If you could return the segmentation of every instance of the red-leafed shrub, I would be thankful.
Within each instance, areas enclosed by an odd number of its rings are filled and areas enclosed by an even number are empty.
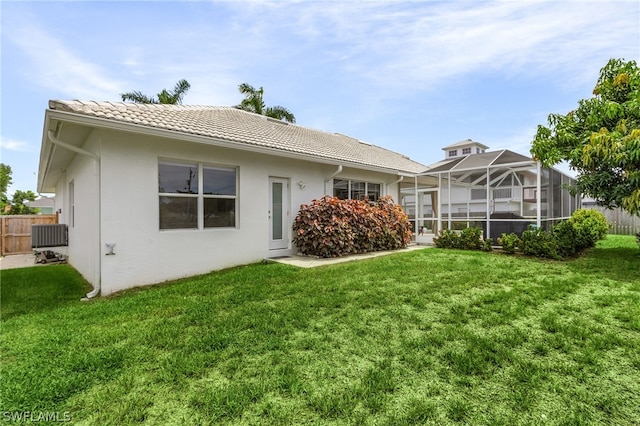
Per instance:
[[[294,242],[302,254],[323,257],[337,257],[349,254],[404,248],[411,240],[411,225],[407,216],[399,205],[394,203],[390,196],[381,197],[376,203],[358,200],[341,200],[337,198],[325,196],[319,200],[313,200],[311,204],[302,205],[293,223]]]

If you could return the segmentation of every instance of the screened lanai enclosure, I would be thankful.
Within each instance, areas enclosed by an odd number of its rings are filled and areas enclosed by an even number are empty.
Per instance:
[[[514,232],[519,235],[530,226],[547,229],[555,223],[568,218],[580,205],[580,197],[571,195],[566,188],[574,183],[572,178],[553,168],[543,168],[536,160],[511,151],[484,152],[447,160],[434,164],[425,172],[410,179],[405,179],[400,185],[400,202],[412,222],[417,243],[431,243],[441,229],[461,230],[467,227],[475,226],[483,228],[485,238],[490,237],[496,243],[501,234]]]

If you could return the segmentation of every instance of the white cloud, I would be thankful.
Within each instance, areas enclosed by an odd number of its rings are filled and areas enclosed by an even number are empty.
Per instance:
[[[531,143],[537,131],[537,127],[532,126],[517,129],[513,129],[507,134],[503,136],[498,136],[489,141],[482,142],[490,146],[492,150],[499,150],[506,149],[520,153],[524,155],[529,155],[529,151],[531,147]]]
[[[591,82],[599,69],[610,56],[632,58],[638,54],[638,5],[633,2],[465,2],[337,2],[269,4],[258,3],[245,10],[238,8],[237,14],[245,13],[244,20],[262,22],[251,30],[263,37],[273,37],[283,28],[298,36],[301,43],[321,43],[334,47],[320,53],[328,60],[339,64],[348,72],[362,76],[377,86],[392,89],[424,89],[435,83],[481,71],[519,74],[530,77],[556,72],[568,84]]]
[[[29,59],[30,67],[27,71],[30,81],[39,86],[71,98],[88,99],[107,99],[112,98],[114,93],[119,93],[121,85],[116,79],[109,77],[108,72],[99,66],[84,59],[79,54],[68,48],[59,40],[51,34],[45,32],[43,28],[32,24],[21,25],[17,22],[9,30],[5,30],[6,37],[21,49],[23,54]]]
[[[0,148],[3,150],[13,151],[20,152],[30,152],[35,150],[31,145],[26,142],[17,140],[10,139],[6,139],[2,138],[0,141]]]
[[[610,56],[632,59],[639,49],[637,21],[639,12],[636,2],[565,2],[553,1],[453,2],[341,1],[307,2],[303,1],[194,3],[184,6],[171,3],[148,4],[159,10],[169,9],[198,11],[198,17],[149,37],[149,30],[143,26],[106,34],[112,47],[101,66],[88,59],[92,54],[67,47],[74,41],[54,37],[38,20],[23,20],[2,31],[31,59],[30,79],[34,83],[72,98],[95,99],[113,99],[126,90],[139,90],[152,96],[163,88],[170,88],[179,78],[186,78],[193,85],[184,102],[229,105],[239,102],[236,86],[242,82],[265,86],[270,94],[283,80],[292,85],[326,84],[335,86],[345,82],[344,99],[356,99],[348,90],[368,98],[361,105],[384,105],[386,99],[405,97],[408,92],[422,92],[467,78],[477,72],[523,79],[544,78],[556,85],[581,86],[594,84],[598,71]],[[94,35],[98,44],[103,39]]]

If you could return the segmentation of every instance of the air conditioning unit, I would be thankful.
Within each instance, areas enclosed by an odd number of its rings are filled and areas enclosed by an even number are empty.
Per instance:
[[[32,228],[31,236],[32,240],[32,248],[68,246],[68,228],[66,224],[42,224],[38,225],[34,224]]]

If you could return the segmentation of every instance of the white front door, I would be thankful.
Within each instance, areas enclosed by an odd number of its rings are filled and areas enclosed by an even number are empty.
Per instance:
[[[269,249],[284,249],[288,248],[289,242],[289,180],[282,178],[270,177],[269,180],[269,238]]]

